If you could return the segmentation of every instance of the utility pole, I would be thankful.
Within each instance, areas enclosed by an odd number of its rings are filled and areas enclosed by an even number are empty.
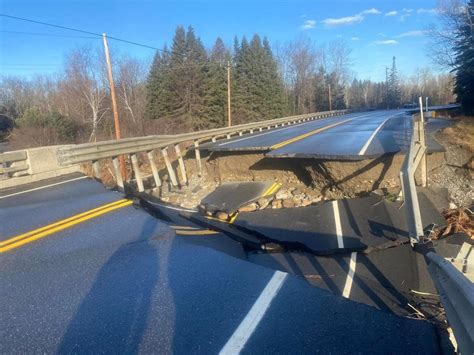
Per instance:
[[[232,126],[231,109],[231,74],[230,69],[231,71],[230,61],[228,61],[227,66],[227,94],[228,114],[228,126],[230,127]]]
[[[331,85],[329,82],[328,87],[328,93],[329,107],[329,111],[332,111],[332,100],[331,89]]]
[[[428,111],[428,97],[425,97],[425,109],[427,113]]]
[[[110,88],[112,105],[113,114],[114,118],[115,136],[116,139],[121,139],[121,132],[116,99],[115,87],[113,77],[112,67],[111,62],[106,34],[104,32],[102,35],[108,74],[108,79]],[[125,161],[123,156],[119,156],[119,160],[121,173],[123,178],[126,179],[127,175],[126,174]]]
[[[389,67],[386,66],[386,94],[385,101],[386,99],[386,104],[387,110],[389,107],[389,90],[388,81],[389,75],[388,70],[389,72]]]

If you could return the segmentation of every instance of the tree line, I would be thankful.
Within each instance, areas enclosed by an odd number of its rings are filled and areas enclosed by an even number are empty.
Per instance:
[[[453,101],[452,89],[453,79],[451,74],[433,74],[429,69],[422,69],[407,79],[398,73],[395,57],[384,81],[359,80],[351,70],[351,50],[345,42],[337,41],[318,46],[308,39],[301,38],[279,45],[271,46],[268,39],[255,34],[251,39],[236,37],[232,46],[226,46],[222,38],[217,38],[211,48],[207,49],[193,29],[180,26],[176,29],[171,45],[158,50],[149,65],[130,56],[112,52],[113,68],[123,137],[153,134],[167,134],[225,126],[227,122],[227,70],[230,70],[232,124],[236,124],[297,114],[338,109],[369,109],[396,108],[415,101],[418,96],[429,96],[432,104],[443,104]],[[29,79],[2,76],[0,90],[0,127],[14,127],[9,138],[13,147],[35,146],[74,142],[86,142],[113,138],[113,122],[105,64],[101,48],[80,47],[67,54],[62,71],[56,75],[40,76]]]

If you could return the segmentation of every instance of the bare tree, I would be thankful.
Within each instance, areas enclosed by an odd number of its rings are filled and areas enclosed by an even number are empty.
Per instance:
[[[432,39],[431,45],[429,49],[429,53],[434,63],[435,63],[444,69],[451,69],[454,65],[454,46],[462,21],[462,17],[465,16],[466,6],[466,0],[438,0],[437,11],[439,20],[437,25],[431,25],[428,32]]]
[[[104,83],[104,71],[103,62],[100,55],[96,53],[89,47],[84,47],[73,51],[67,56],[65,68],[67,89],[74,94],[77,98],[81,98],[84,103],[89,107],[89,115],[86,119],[91,125],[89,141],[96,141],[99,125],[108,110],[105,100],[107,95]]]
[[[126,125],[133,135],[135,133],[144,134],[144,125],[143,121],[144,117],[144,110],[146,103],[146,95],[144,83],[145,82],[146,74],[144,67],[137,59],[126,56],[117,60],[118,72],[116,83],[118,87],[118,94],[121,106],[122,106],[126,114]],[[128,127],[130,122],[132,127]]]

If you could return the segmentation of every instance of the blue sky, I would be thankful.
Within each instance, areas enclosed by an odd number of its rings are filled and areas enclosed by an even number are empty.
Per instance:
[[[326,1],[271,1],[265,0],[245,1],[166,1],[58,0],[0,0],[0,13],[42,21],[111,35],[161,48],[164,43],[170,44],[176,25],[192,25],[206,46],[211,46],[217,36],[221,36],[228,45],[232,45],[234,35],[251,37],[256,32],[269,38],[271,43],[281,43],[305,35],[320,44],[337,39],[344,39],[352,49],[352,70],[362,79],[382,80],[385,75],[385,66],[390,65],[392,56],[396,56],[398,69],[405,75],[411,75],[419,68],[432,66],[427,51],[429,42],[424,32],[436,19],[435,10],[436,0],[394,1],[381,0],[377,1],[336,0]],[[38,73],[52,73],[61,69],[65,54],[73,48],[87,44],[101,45],[100,39],[55,36],[62,35],[82,36],[80,34],[0,17],[0,74],[28,76]],[[154,55],[153,50],[115,42],[111,45],[114,49],[143,59],[149,59]],[[44,36],[36,33],[53,35]]]

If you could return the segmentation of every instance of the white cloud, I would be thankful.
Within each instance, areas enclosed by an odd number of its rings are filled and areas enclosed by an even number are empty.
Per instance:
[[[390,11],[385,13],[385,16],[395,16],[399,13],[398,12],[394,10],[395,11]]]
[[[405,8],[403,8],[402,11],[406,13],[410,13],[414,11],[413,9]]]
[[[329,26],[333,26],[350,25],[355,23],[360,22],[364,19],[364,17],[360,15],[354,15],[356,16],[351,16],[339,18],[329,18],[322,21],[325,25]]]
[[[375,14],[381,14],[381,11],[377,10],[379,9],[372,8],[370,9],[368,9],[361,12],[360,15]]]
[[[417,11],[418,14],[428,13],[429,14],[436,14],[437,12],[437,10],[433,8],[434,9],[429,9],[419,8]]]
[[[353,41],[357,41],[361,38],[357,37],[351,37],[351,40]]]
[[[413,37],[425,36],[427,31],[417,30],[413,30],[415,31],[410,31],[402,33],[394,37],[398,38]]]
[[[399,43],[398,41],[390,39],[391,40],[384,40],[374,41],[373,44],[378,45],[395,45]]]
[[[315,28],[316,24],[316,21],[314,20],[306,20],[301,27],[304,30]]]
[[[363,21],[366,15],[377,15],[382,13],[379,10],[374,8],[370,8],[370,9],[365,10],[355,15],[338,18],[328,18],[322,21],[325,25],[331,27],[349,25]]]

